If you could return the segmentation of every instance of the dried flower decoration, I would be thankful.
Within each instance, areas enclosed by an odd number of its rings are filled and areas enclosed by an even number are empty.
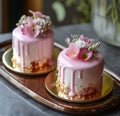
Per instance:
[[[16,25],[20,27],[21,29],[21,33],[22,31],[23,35],[28,35],[34,38],[38,36],[38,35],[42,35],[47,31],[52,29],[52,23],[49,16],[44,15],[40,12],[34,12],[30,10],[29,9],[30,14],[31,12],[33,16],[29,16],[23,15],[20,19],[18,23]]]
[[[87,61],[91,59],[93,56],[94,58],[95,53],[97,52],[97,48],[100,46],[100,42],[99,42],[94,43],[96,42],[92,39],[88,39],[90,38],[86,37],[83,35],[77,36],[79,35],[71,35],[72,37],[72,41],[69,40],[71,39],[67,37],[65,41],[66,41],[69,46],[69,47],[66,52],[66,55],[72,58],[80,60]]]

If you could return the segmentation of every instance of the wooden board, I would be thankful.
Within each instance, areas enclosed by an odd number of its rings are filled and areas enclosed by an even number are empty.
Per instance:
[[[62,100],[57,98],[53,96],[46,90],[45,85],[45,80],[47,76],[47,74],[43,75],[22,75],[15,73],[6,68],[3,64],[2,61],[0,61],[0,73],[3,77],[20,90],[24,92],[26,94],[31,97],[35,100],[43,104],[48,106],[53,109],[67,113],[74,114],[82,114],[86,115],[93,114],[97,113],[102,112],[115,107],[119,105],[120,103],[120,83],[114,78],[117,78],[117,75],[111,71],[107,69],[105,69],[106,73],[108,73],[114,81],[114,86],[113,90],[109,95],[102,99],[95,102],[85,103],[73,103]],[[59,44],[55,43],[54,49],[54,53],[56,60],[59,53],[64,47],[60,46]],[[5,50],[11,47],[9,44],[7,47],[5,46],[0,49],[0,57],[1,57]],[[2,58],[0,58],[0,60],[2,60]]]

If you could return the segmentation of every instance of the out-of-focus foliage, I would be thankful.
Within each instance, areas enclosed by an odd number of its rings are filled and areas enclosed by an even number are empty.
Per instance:
[[[93,0],[66,0],[65,3],[67,7],[73,7],[73,10],[74,8],[76,12],[80,13],[81,17],[80,19],[77,19],[77,17],[74,17],[74,21],[75,20],[78,22],[89,22],[90,21],[91,9],[91,1]]]
[[[91,4],[92,0],[56,0],[52,3],[52,7],[56,14],[56,15],[58,22],[62,22],[63,20],[63,23],[66,19],[66,23],[73,23],[73,24],[77,23],[90,22],[91,16],[90,18],[91,12]],[[63,14],[65,15],[60,15]]]

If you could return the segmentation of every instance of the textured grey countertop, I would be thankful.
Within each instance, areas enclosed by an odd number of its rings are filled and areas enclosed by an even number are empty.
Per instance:
[[[34,100],[22,92],[11,84],[5,79],[0,75],[0,116],[67,116],[69,115],[61,112],[59,112],[54,110]],[[54,29],[55,37],[55,42],[57,42],[63,45],[64,46],[66,46],[65,39],[66,37],[70,37],[71,34],[84,34],[84,35],[102,42],[102,44],[100,48],[100,50],[104,56],[105,62],[105,67],[107,67],[113,71],[120,76],[120,47],[115,47],[107,44],[101,41],[94,31],[91,24],[83,24],[81,25],[72,25],[61,27],[56,28]],[[97,115],[100,116],[120,116],[120,106],[117,107],[117,108],[107,111],[103,112],[100,114]],[[11,37],[11,33],[7,33],[9,34],[4,34],[0,35],[0,42],[4,40],[12,38]]]

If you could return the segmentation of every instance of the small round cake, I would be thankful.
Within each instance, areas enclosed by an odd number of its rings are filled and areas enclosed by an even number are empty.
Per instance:
[[[11,60],[12,60],[13,68],[17,69],[18,71],[29,72],[46,71],[50,69],[52,65],[53,46],[53,42],[54,36],[52,27],[52,23],[49,16],[44,15],[40,12],[38,12],[28,11],[33,14],[30,16],[23,15],[17,24],[17,27],[13,30],[12,35],[12,40],[13,56]]]
[[[102,76],[104,65],[104,60],[102,54],[96,49],[100,46],[100,42],[96,42],[92,39],[87,38],[82,35],[80,37],[77,35],[72,35],[73,39],[71,43],[70,38],[67,38],[66,40],[69,45],[69,47],[64,49],[59,55],[57,61],[57,69],[58,73],[57,77],[56,86],[58,92],[58,96],[59,96],[66,99],[75,100],[88,100],[95,96],[97,97],[98,95],[98,98],[101,93],[102,87]]]

